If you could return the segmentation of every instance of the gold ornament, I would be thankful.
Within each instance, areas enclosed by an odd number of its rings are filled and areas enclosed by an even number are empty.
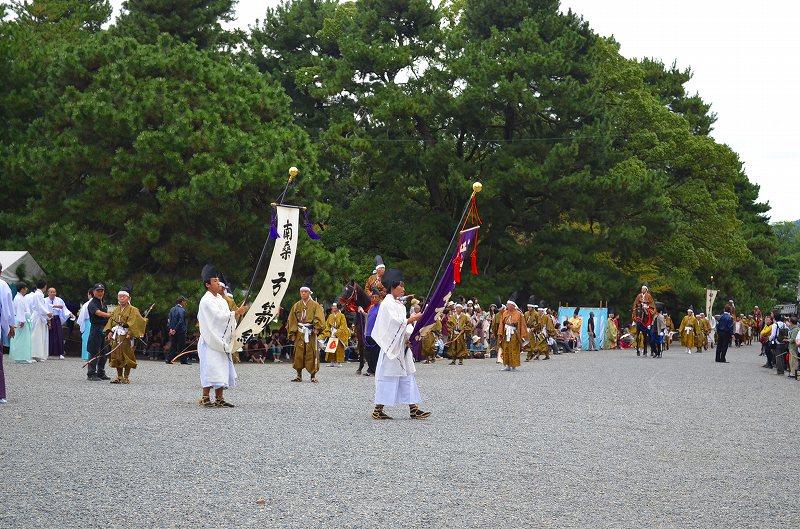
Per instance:
[[[472,187],[474,192],[476,192],[477,193],[482,191],[482,183],[478,182],[474,182]]]
[[[290,177],[296,177],[299,172],[298,168],[293,166],[289,168],[289,173]]]

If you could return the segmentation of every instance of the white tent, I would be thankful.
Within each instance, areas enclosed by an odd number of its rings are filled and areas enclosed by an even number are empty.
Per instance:
[[[0,273],[0,277],[8,283],[16,282],[20,280],[16,273],[19,266],[24,266],[25,272],[25,279],[29,281],[34,278],[40,278],[45,275],[43,270],[29,252],[25,251],[0,251],[0,262],[2,265],[2,273]]]

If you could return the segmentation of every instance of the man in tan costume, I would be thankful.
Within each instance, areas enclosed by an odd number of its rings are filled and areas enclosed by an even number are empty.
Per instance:
[[[294,353],[293,366],[297,374],[292,382],[301,382],[303,367],[311,374],[311,382],[317,383],[316,374],[319,368],[319,355],[317,338],[324,328],[325,318],[323,309],[315,300],[311,299],[312,291],[307,284],[300,288],[301,299],[294,304],[288,315],[287,327],[288,337],[294,344]]]

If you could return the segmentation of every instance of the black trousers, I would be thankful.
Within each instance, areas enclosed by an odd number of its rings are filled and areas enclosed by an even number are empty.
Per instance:
[[[171,362],[177,355],[185,349],[186,343],[186,331],[176,331],[175,335],[173,335],[171,341],[171,345],[169,355],[167,361]],[[180,364],[188,364],[188,355],[184,355],[180,360]]]
[[[372,374],[376,373],[378,359],[380,351],[380,347],[376,345],[371,347],[366,347],[366,356],[368,367],[368,372]]]
[[[96,358],[98,360],[91,361],[88,365],[88,371],[87,376],[98,375],[105,375],[105,367],[107,358],[104,354],[107,348],[102,331],[102,327],[93,325],[90,330],[90,334],[87,343],[87,351],[89,354],[90,360]]]
[[[768,343],[764,345],[764,350],[767,360],[767,364],[769,368],[774,368],[774,347],[772,343]]]
[[[727,332],[717,331],[718,337],[716,348],[716,362],[726,362],[726,355],[729,345],[730,345],[731,333]]]

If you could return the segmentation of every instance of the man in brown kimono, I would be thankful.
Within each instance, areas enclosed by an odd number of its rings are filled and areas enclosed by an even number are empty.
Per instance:
[[[469,315],[463,312],[463,306],[460,304],[455,304],[455,312],[450,316],[451,344],[449,351],[450,356],[452,360],[449,365],[455,365],[457,360],[459,365],[463,365],[463,359],[468,355],[466,343],[467,337],[471,337],[472,331],[472,323]]]
[[[311,382],[318,382],[315,376],[319,368],[319,355],[317,337],[324,327],[325,321],[324,311],[320,305],[311,298],[312,291],[308,285],[304,285],[300,290],[301,299],[294,304],[288,315],[287,327],[288,337],[294,344],[294,355],[293,366],[297,374],[292,382],[302,382],[302,371],[304,367],[311,374]]]
[[[500,344],[498,350],[502,352],[505,366],[504,371],[515,371],[520,365],[521,351],[525,342],[528,338],[527,328],[524,317],[517,304],[513,294],[506,303],[506,310],[503,311],[498,331],[498,343]]]
[[[385,265],[380,255],[375,255],[376,267],[371,276],[367,280],[365,286],[365,292],[372,292],[376,287],[381,293],[381,300],[386,296],[386,289],[382,283],[382,278],[386,269]]]
[[[136,341],[144,335],[147,323],[137,308],[130,304],[130,286],[126,286],[118,292],[118,305],[112,313],[104,329],[107,338],[110,343],[111,350],[109,366],[117,369],[117,377],[110,382],[113,384],[129,384],[129,375],[131,370],[137,367],[135,352],[136,348]]]
[[[339,340],[336,348],[332,350],[326,346],[326,360],[331,367],[341,367],[345,359],[345,347],[348,343],[351,334],[345,316],[339,309],[337,303],[332,303],[331,312],[328,317],[325,324],[325,329],[319,337],[327,343],[330,337],[335,337]]]

